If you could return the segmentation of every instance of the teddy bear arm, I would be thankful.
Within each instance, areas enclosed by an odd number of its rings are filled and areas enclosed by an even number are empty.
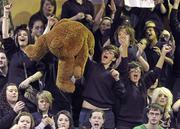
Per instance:
[[[36,44],[30,45],[29,45],[25,48],[25,52],[30,59],[38,61],[48,52],[48,48],[46,42],[45,35],[41,36],[40,36],[35,43]]]
[[[89,53],[92,57],[94,53],[95,40],[93,35],[92,32],[89,31],[88,36],[87,42],[89,50]]]
[[[74,92],[75,88],[75,86],[71,80],[71,79],[73,75],[74,59],[74,57],[70,57],[72,58],[67,58],[63,60],[60,60],[58,63],[58,72],[56,82],[57,87],[61,90],[65,92],[72,93]]]
[[[49,46],[49,49],[51,52],[52,53],[57,57],[60,58],[60,57],[64,57],[64,52],[63,54],[64,50],[63,51],[64,47],[63,48],[64,44],[64,41],[63,43],[62,37],[55,37],[51,42]]]
[[[88,47],[87,43],[84,43],[83,47],[81,49],[75,59],[74,70],[74,74],[75,78],[81,78],[83,75],[85,66],[89,55],[88,51]]]

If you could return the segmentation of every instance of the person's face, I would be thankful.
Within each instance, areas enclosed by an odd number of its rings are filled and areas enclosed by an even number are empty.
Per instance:
[[[21,30],[19,31],[17,37],[18,35],[17,39],[18,37],[18,42],[20,47],[24,47],[28,45],[28,35],[26,31],[25,30]]]
[[[141,71],[140,67],[136,67],[138,68],[134,68],[130,69],[129,73],[129,77],[132,82],[136,84],[138,83],[141,77]]]
[[[5,54],[5,53],[0,52],[0,68],[3,68],[7,66],[7,58]]]
[[[57,121],[58,128],[69,129],[70,125],[70,123],[69,119],[66,115],[62,114],[60,114]]]
[[[149,120],[149,122],[150,124],[155,125],[159,124],[160,119],[161,121],[162,115],[160,114],[160,110],[157,110],[151,109],[147,115]]]
[[[146,38],[150,41],[156,40],[157,38],[154,28],[150,27],[151,28],[147,28],[146,31]]]
[[[11,85],[7,87],[6,92],[6,98],[9,103],[13,103],[17,102],[18,98],[18,90],[16,86],[12,85]]]
[[[168,101],[168,97],[167,96],[163,94],[159,94],[156,102],[157,103],[162,106],[165,107]]]
[[[21,129],[30,129],[31,127],[31,120],[30,116],[21,116],[18,122],[18,124],[20,128]]]
[[[124,43],[125,42],[130,43],[130,36],[127,32],[126,29],[120,29],[120,31],[118,33],[118,40],[120,44]]]
[[[106,30],[111,28],[111,21],[107,19],[105,19],[105,21],[104,19],[100,25],[100,30],[102,34],[106,31]]]
[[[115,61],[116,60],[113,50],[105,50],[102,52],[101,59],[101,63],[104,65],[109,65],[113,62],[111,61]]]
[[[38,108],[43,112],[44,112],[48,111],[50,107],[50,103],[45,99],[44,98],[40,98],[39,100],[38,98]]]
[[[101,112],[93,112],[91,118],[89,120],[90,124],[91,122],[92,129],[100,129],[102,126],[104,122],[103,115]]]
[[[44,26],[42,21],[38,20],[39,21],[35,21],[32,29],[32,34],[30,35],[34,36],[37,36],[38,37],[42,35],[44,30]]]
[[[49,0],[46,0],[44,3],[43,8],[43,12],[46,16],[50,16],[52,14],[53,10],[53,6]]]

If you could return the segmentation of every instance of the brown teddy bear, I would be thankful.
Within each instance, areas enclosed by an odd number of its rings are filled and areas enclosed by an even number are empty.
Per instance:
[[[89,30],[82,24],[78,22],[69,20],[68,19],[64,19],[59,21],[59,22],[55,24],[51,31],[44,35],[40,36],[37,40],[34,45],[28,45],[25,50],[25,52],[30,59],[38,61],[49,51],[55,55],[59,59],[58,66],[58,70],[57,75],[56,84],[62,91],[71,93],[75,91],[75,87],[72,81],[71,82],[71,77],[74,75],[75,78],[79,78],[82,77],[84,71],[85,65],[89,55],[93,55],[94,51],[94,37],[90,30]]]

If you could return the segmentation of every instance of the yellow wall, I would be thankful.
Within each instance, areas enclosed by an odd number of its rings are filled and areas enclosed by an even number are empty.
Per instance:
[[[14,26],[16,26],[22,24],[27,24],[31,15],[38,11],[40,7],[40,0],[12,0],[12,16]],[[56,15],[57,16],[59,17],[61,12],[61,7],[63,3],[66,0],[56,0],[57,4],[57,8]]]

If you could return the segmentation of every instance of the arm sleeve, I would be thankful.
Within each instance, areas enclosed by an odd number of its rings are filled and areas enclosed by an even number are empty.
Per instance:
[[[35,129],[43,129],[47,126],[42,122],[37,126],[36,125]]]
[[[36,65],[37,71],[39,71],[43,73],[45,72],[46,68],[45,64],[41,61],[38,61]]]
[[[10,59],[11,61],[12,56],[16,51],[17,53],[18,48],[15,43],[15,41],[11,38],[6,38],[8,39],[3,39],[3,41],[2,41],[6,55],[9,61]]]
[[[116,81],[114,85],[114,90],[115,94],[119,99],[119,97],[123,97],[126,91],[124,83],[123,84],[122,80],[118,80],[120,81]]]
[[[12,125],[14,119],[17,115],[16,112],[15,112],[12,110],[11,110],[4,116],[0,116],[0,128],[10,128]],[[1,113],[2,115],[2,111],[0,111]]]
[[[147,89],[152,85],[155,83],[156,79],[158,79],[159,78],[161,73],[161,69],[157,67],[156,67],[152,70],[151,70],[145,74],[143,78],[143,82],[144,82]]]
[[[122,58],[122,60],[118,68],[118,70],[120,73],[120,77],[125,78],[128,76],[128,57],[124,58]]]
[[[62,7],[61,19],[66,18],[70,18],[69,9],[70,8],[68,4],[68,3],[65,2]]]
[[[170,26],[173,32],[178,33],[180,33],[180,22],[178,20],[177,16],[178,10],[172,9],[170,16]]]
[[[91,16],[94,18],[94,14],[95,16],[94,12],[95,14],[94,6],[91,2],[89,6],[90,10],[89,8]]]

